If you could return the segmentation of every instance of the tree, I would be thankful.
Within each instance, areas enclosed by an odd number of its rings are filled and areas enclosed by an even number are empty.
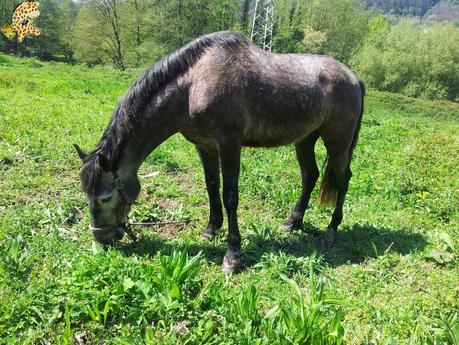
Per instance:
[[[231,30],[234,26],[236,17],[236,13],[239,7],[236,1],[232,0],[214,0],[209,3],[210,8],[210,12],[209,25],[206,31],[212,31]]]
[[[62,11],[62,20],[59,27],[59,35],[61,43],[61,50],[67,62],[73,62],[74,58],[74,53],[72,47],[72,35],[74,28],[75,22],[78,12],[79,7],[74,1],[70,0],[63,0],[60,6],[60,10]]]
[[[302,44],[304,47],[304,51],[306,52],[315,53],[313,54],[321,53],[323,50],[324,45],[327,39],[327,37],[326,33],[320,32],[315,30],[308,26],[304,29],[304,34],[302,42]]]
[[[402,21],[389,29],[383,22],[374,20],[370,26],[371,30],[363,45],[351,61],[351,66],[369,86],[382,90],[402,93],[409,96],[439,99],[459,100],[459,29],[449,24],[437,24],[429,26],[418,26],[407,20]]]
[[[243,34],[248,35],[249,35],[249,24],[250,20],[249,15],[251,0],[243,0],[242,3],[241,13],[240,22],[240,27]]]
[[[75,32],[73,42],[73,48],[79,58],[92,63],[96,63],[106,61],[110,61],[118,68],[123,70],[126,66],[123,48],[125,32],[126,16],[124,15],[127,5],[125,1],[117,0],[91,0],[81,8],[75,24]]]
[[[304,29],[307,25],[305,18],[306,8],[309,3],[309,0],[299,0],[295,1],[287,0],[279,0],[276,2],[275,21],[275,30],[273,40],[273,47],[275,51],[283,53],[301,52],[304,48],[302,45],[302,41],[304,37]]]
[[[346,64],[366,34],[368,22],[372,15],[368,10],[366,10],[360,2],[353,0],[313,0],[306,10],[305,17],[305,24],[309,25],[312,29],[325,33],[327,38],[323,46],[323,53],[333,56]]]
[[[335,57],[344,63],[348,61],[366,34],[368,21],[373,15],[371,11],[366,10],[358,0],[278,0],[277,5],[276,27],[274,41],[274,50],[281,52],[298,52],[311,51],[327,54]],[[305,39],[305,34],[321,33],[321,41],[319,47],[315,44],[312,51]],[[309,39],[320,38],[317,35]]]

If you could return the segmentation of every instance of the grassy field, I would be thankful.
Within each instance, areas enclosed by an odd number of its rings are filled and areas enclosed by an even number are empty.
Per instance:
[[[330,219],[331,211],[312,204],[306,214],[303,232],[283,233],[277,227],[289,214],[299,193],[300,175],[292,146],[274,149],[244,149],[240,183],[240,219],[245,267],[239,275],[225,276],[220,269],[225,249],[226,224],[215,240],[205,243],[199,240],[200,231],[205,226],[208,215],[203,173],[194,147],[180,136],[174,136],[153,153],[142,167],[141,174],[159,171],[159,176],[142,179],[142,193],[131,214],[135,221],[184,221],[155,228],[135,228],[141,234],[139,243],[135,246],[126,239],[106,252],[93,242],[87,227],[89,220],[85,195],[80,190],[79,176],[80,162],[71,144],[76,143],[89,150],[97,143],[117,101],[140,71],[121,72],[108,68],[88,68],[0,56],[0,344],[7,344],[158,344],[459,344],[459,104],[418,100],[391,94],[369,92],[359,141],[352,166],[353,176],[345,205],[345,217],[336,243],[326,246],[317,240]],[[317,149],[319,163],[325,158],[322,144]]]

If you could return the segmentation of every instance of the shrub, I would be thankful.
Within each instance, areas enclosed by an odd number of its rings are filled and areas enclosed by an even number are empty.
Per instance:
[[[418,26],[407,20],[403,20],[396,25],[390,28],[388,23],[381,17],[375,17],[369,23],[369,33],[360,49],[351,60],[351,66],[369,86],[386,91],[399,92],[412,97],[421,97],[431,99],[442,99],[459,100],[459,29],[450,24],[437,24],[430,26]]]

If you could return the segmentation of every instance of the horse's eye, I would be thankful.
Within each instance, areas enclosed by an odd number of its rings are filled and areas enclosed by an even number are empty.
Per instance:
[[[109,196],[107,197],[102,198],[99,200],[103,203],[107,203],[109,200],[110,202],[111,196]]]

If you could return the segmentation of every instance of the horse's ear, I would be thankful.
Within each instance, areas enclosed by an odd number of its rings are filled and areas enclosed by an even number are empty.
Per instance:
[[[89,155],[81,149],[77,144],[73,144],[73,145],[75,148],[81,160],[83,160]]]
[[[100,153],[98,155],[99,164],[102,169],[107,172],[111,170],[111,167],[108,159],[104,154]]]

